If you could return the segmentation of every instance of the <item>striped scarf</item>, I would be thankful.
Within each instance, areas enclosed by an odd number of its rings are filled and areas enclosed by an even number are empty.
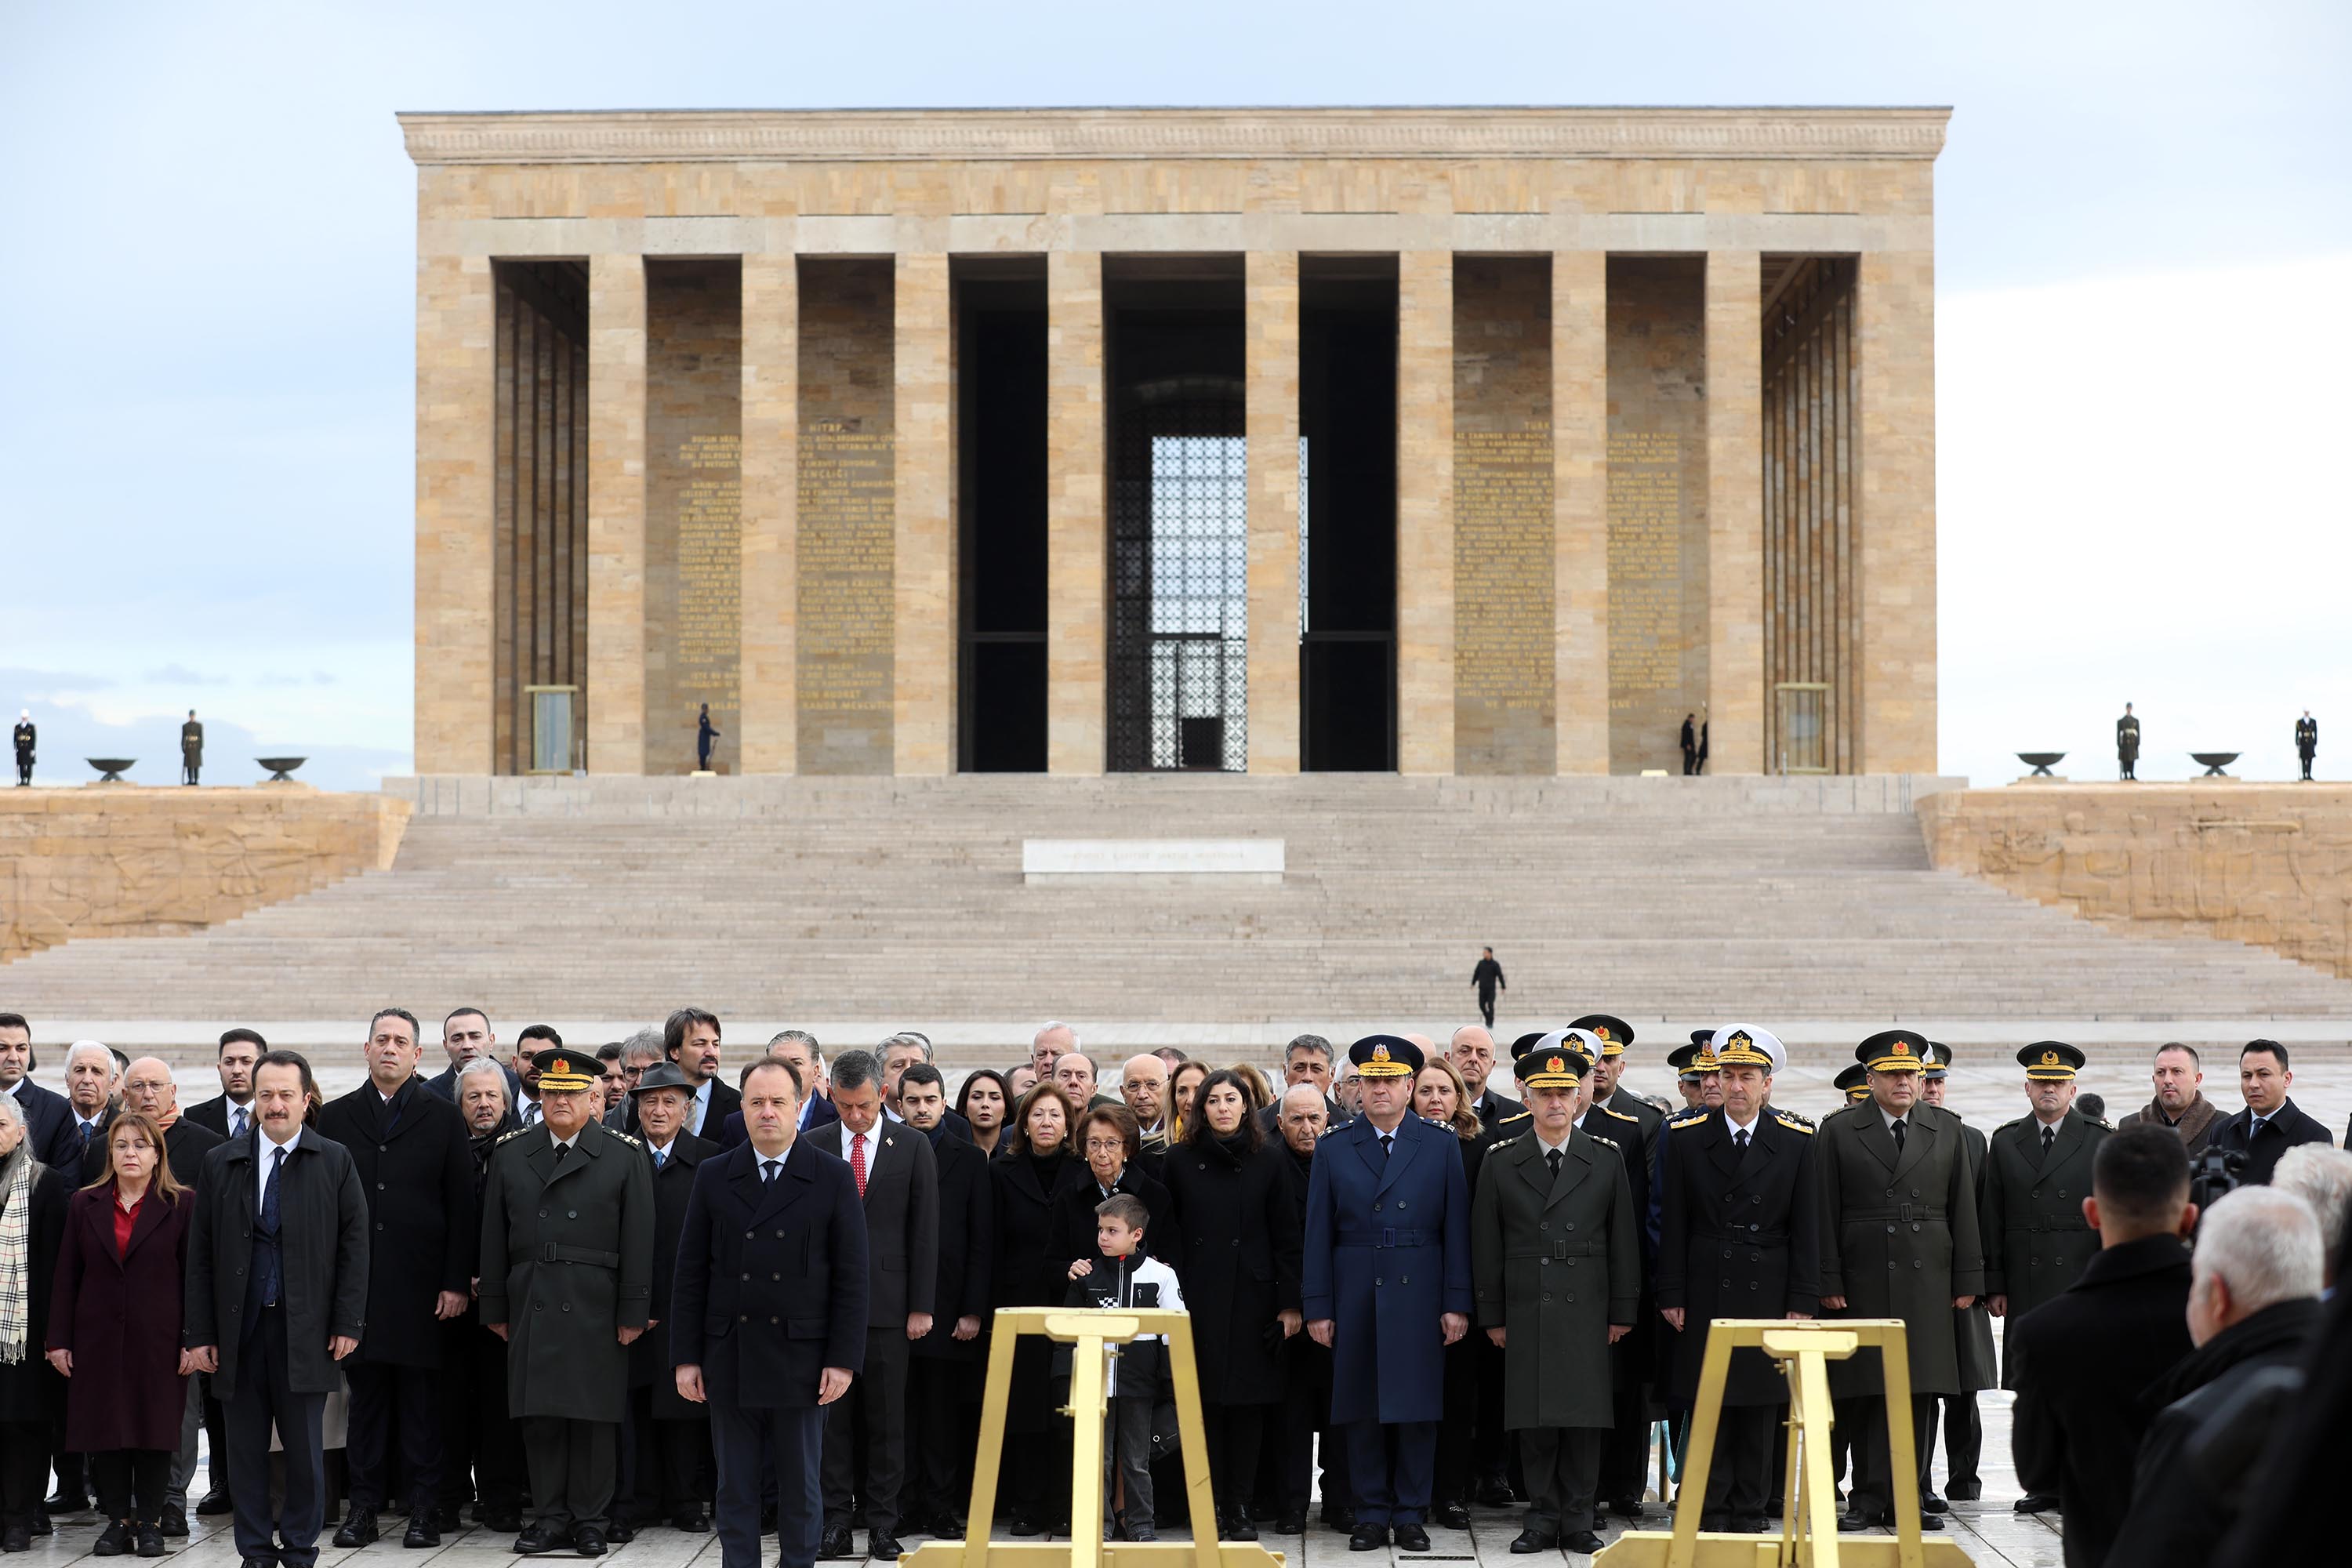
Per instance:
[[[29,1284],[29,1216],[34,1176],[37,1168],[26,1145],[21,1143],[12,1156],[0,1163],[0,1364],[17,1364],[25,1360],[27,1349]]]

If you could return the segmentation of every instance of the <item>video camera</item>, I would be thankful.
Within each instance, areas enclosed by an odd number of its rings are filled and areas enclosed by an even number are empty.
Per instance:
[[[2218,1199],[2242,1184],[2248,1156],[2245,1152],[2208,1147],[2192,1160],[2189,1199],[2201,1214],[2208,1211]]]

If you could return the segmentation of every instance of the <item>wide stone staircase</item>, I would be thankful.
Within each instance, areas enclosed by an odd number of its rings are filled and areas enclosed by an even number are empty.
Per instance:
[[[393,782],[418,805],[395,864],[186,938],[75,942],[0,969],[0,1005],[46,1018],[361,1019],[388,997],[428,1012],[478,1000],[501,1019],[653,1019],[688,999],[742,1019],[1083,1019],[1150,1023],[1397,1019],[1417,1027],[1473,1015],[1467,977],[1482,943],[1495,946],[1510,979],[1507,1016],[1553,1020],[1592,1006],[1649,1019],[2309,1019],[2352,1014],[2352,984],[2235,942],[2120,935],[1928,866],[1913,806],[1939,779],[1551,779],[1529,781],[1129,775],[1110,778],[420,780]],[[1021,845],[1028,838],[1281,837],[1288,866],[1281,882],[1024,883]]]

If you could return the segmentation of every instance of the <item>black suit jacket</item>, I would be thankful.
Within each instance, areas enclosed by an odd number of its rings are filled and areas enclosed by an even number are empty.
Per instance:
[[[2012,1447],[2020,1475],[2057,1476],[2064,1518],[2064,1554],[2069,1568],[2097,1568],[2124,1524],[2132,1489],[2134,1460],[2147,1423],[2139,1407],[2141,1394],[2193,1349],[2184,1317],[2191,1274],[2189,1247],[2174,1236],[2147,1237],[2095,1253],[2074,1283],[2044,1304],[2010,1321],[2005,1338],[2017,1395],[2012,1422]]]
[[[469,1135],[453,1103],[434,1094],[424,1079],[411,1076],[386,1104],[370,1081],[329,1103],[318,1116],[318,1131],[349,1149],[371,1212],[368,1332],[357,1356],[373,1363],[426,1368],[440,1366],[442,1345],[435,1308],[441,1290],[469,1298],[480,1237]]]
[[[654,1166],[654,1252],[649,1315],[655,1327],[629,1347],[630,1386],[652,1388],[652,1413],[657,1420],[707,1420],[707,1406],[685,1400],[677,1393],[667,1332],[678,1252],[694,1182],[701,1163],[721,1152],[714,1142],[681,1131],[656,1163],[650,1143],[645,1145],[646,1157]]]
[[[331,1337],[364,1338],[369,1291],[369,1220],[366,1200],[352,1156],[343,1147],[305,1126],[282,1169],[279,1195],[289,1384],[293,1392],[326,1394],[341,1387],[341,1375],[328,1348]],[[241,1390],[238,1373],[253,1229],[258,1201],[254,1163],[261,1138],[256,1133],[215,1146],[205,1157],[190,1231],[184,1306],[184,1343],[218,1348],[216,1387],[223,1398]]]
[[[226,1139],[229,1134],[231,1104],[225,1093],[197,1103],[184,1112],[183,1119],[205,1127]],[[250,1105],[247,1106],[247,1127],[249,1131],[253,1119]]]
[[[2248,1134],[2253,1113],[2245,1108],[2215,1127],[2209,1147],[2244,1152],[2249,1157],[2242,1181],[2247,1184],[2268,1184],[2278,1162],[2290,1148],[2307,1143],[2334,1144],[2323,1124],[2301,1111],[2289,1096],[2250,1144]]]
[[[1082,1159],[1074,1161],[1049,1199],[1045,1263],[1053,1279],[1064,1279],[1073,1260],[1099,1258],[1097,1209],[1105,1196],[1092,1171]],[[1168,1184],[1146,1170],[1140,1159],[1127,1163],[1113,1191],[1143,1200],[1149,1214],[1142,1250],[1173,1265],[1179,1252],[1174,1201]]]
[[[696,1173],[678,1246],[667,1330],[673,1366],[698,1365],[709,1400],[731,1407],[774,1408],[814,1406],[824,1368],[864,1369],[869,1291],[866,1223],[847,1165],[796,1139],[773,1184],[761,1182],[756,1151],[749,1143],[702,1161]]]
[[[60,1141],[70,1137],[71,1145],[79,1146],[79,1135],[70,1133],[74,1119],[66,1099],[26,1078],[21,1080],[16,1089],[17,1102],[26,1121],[27,1139],[41,1163],[57,1167],[61,1159],[68,1160],[63,1168],[69,1172],[77,1167],[68,1155],[78,1156],[78,1148]]]
[[[993,1194],[987,1159],[974,1144],[943,1131],[931,1143],[939,1190],[938,1258],[931,1332],[913,1345],[911,1354],[930,1359],[975,1360],[983,1338],[958,1342],[951,1335],[957,1317],[978,1317],[985,1329],[990,1311],[993,1247]]]
[[[1472,1104],[1483,1128],[1491,1132],[1501,1120],[1520,1114],[1526,1108],[1523,1103],[1498,1093],[1489,1085]]]
[[[866,1141],[868,1174],[863,1202],[868,1237],[869,1288],[868,1321],[873,1329],[903,1328],[910,1313],[930,1310],[936,1299],[939,1239],[939,1199],[937,1161],[927,1135],[905,1124],[879,1120]],[[835,1121],[797,1141],[846,1162],[851,1140],[845,1123]]]
[[[183,1114],[164,1131],[165,1156],[174,1180],[184,1186],[192,1187],[199,1184],[204,1159],[210,1150],[226,1141],[208,1128],[194,1123]],[[105,1150],[103,1139],[92,1139],[83,1152],[79,1167],[79,1184],[87,1185],[98,1180],[104,1168]]]

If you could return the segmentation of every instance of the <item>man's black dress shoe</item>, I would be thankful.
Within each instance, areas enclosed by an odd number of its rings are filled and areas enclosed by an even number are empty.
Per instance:
[[[438,1509],[429,1509],[411,1516],[403,1537],[402,1546],[411,1549],[436,1547],[441,1544]]]
[[[1381,1549],[1388,1544],[1390,1532],[1386,1526],[1364,1524],[1354,1527],[1349,1538],[1349,1550],[1355,1552],[1367,1552]]]
[[[544,1521],[535,1521],[519,1535],[511,1550],[518,1554],[531,1555],[552,1552],[572,1545],[572,1531]]]
[[[1851,1532],[1865,1531],[1875,1527],[1879,1521],[1878,1515],[1853,1510],[1849,1510],[1839,1516],[1838,1528],[1841,1531]]]
[[[2019,1499],[2012,1506],[2012,1511],[2020,1515],[2045,1513],[2057,1511],[2061,1502],[2057,1497],[2044,1494],[2029,1494]]]
[[[166,1555],[169,1550],[160,1531],[154,1523],[143,1523],[134,1527],[133,1537],[136,1554],[142,1557],[155,1558]]]
[[[816,1556],[821,1560],[844,1560],[856,1558],[851,1530],[845,1525],[826,1527],[822,1533]]]
[[[54,1526],[46,1509],[37,1507],[33,1511],[30,1532],[35,1539],[54,1536]]]
[[[610,1521],[602,1532],[606,1542],[611,1545],[624,1544],[634,1540],[635,1532],[633,1523],[625,1519],[615,1517]]]
[[[607,1542],[604,1532],[593,1524],[581,1523],[574,1527],[572,1544],[576,1554],[585,1557],[604,1556],[607,1550]]]
[[[1569,1533],[1562,1538],[1561,1544],[1566,1551],[1587,1554],[1596,1553],[1603,1550],[1604,1542],[1599,1533],[1590,1531]]]
[[[1923,1513],[1940,1515],[1948,1511],[1949,1506],[1946,1499],[1930,1490],[1922,1495],[1920,1504]]]
[[[1351,1505],[1326,1503],[1319,1511],[1319,1517],[1322,1522],[1337,1531],[1352,1531],[1356,1526],[1354,1510]]]
[[[77,1513],[89,1510],[92,1505],[88,1496],[81,1493],[70,1493],[61,1489],[57,1492],[44,1500],[41,1506],[52,1514],[66,1513]]]
[[[1923,1513],[1920,1521],[1920,1526],[1923,1531],[1939,1531],[1945,1529],[1944,1520],[1935,1515]],[[1891,1527],[1895,1526],[1895,1521],[1891,1515],[1884,1521]]]
[[[1394,1542],[1401,1550],[1418,1552],[1425,1552],[1431,1551],[1431,1542],[1423,1526],[1415,1522],[1400,1524],[1393,1527]]]
[[[709,1533],[711,1526],[705,1513],[698,1509],[685,1511],[674,1516],[671,1521],[673,1528],[688,1533]]]
[[[1475,1500],[1483,1506],[1498,1507],[1508,1507],[1515,1500],[1507,1478],[1500,1477],[1489,1477],[1478,1481]]]
[[[492,1508],[485,1514],[478,1513],[478,1520],[492,1531],[505,1533],[520,1531],[523,1528],[520,1510],[510,1508]]]
[[[1259,1539],[1259,1532],[1245,1512],[1237,1510],[1226,1520],[1220,1532],[1222,1540],[1253,1542]]]
[[[1727,1532],[1730,1527],[1730,1522],[1727,1515],[1720,1513],[1703,1513],[1701,1517],[1699,1529],[1703,1531],[1713,1532]]]
[[[903,1548],[896,1536],[887,1531],[869,1533],[867,1557],[881,1563],[895,1563],[903,1553]]]
[[[379,1533],[377,1516],[373,1510],[352,1509],[332,1537],[332,1544],[338,1548],[359,1548],[371,1544],[378,1539]]]
[[[183,1540],[189,1534],[189,1529],[186,1515],[181,1510],[166,1509],[161,1512],[157,1526],[162,1536]]]
[[[92,1554],[98,1556],[115,1556],[126,1554],[131,1547],[131,1527],[128,1521],[115,1520],[108,1522],[92,1547]]]
[[[1609,1504],[1610,1512],[1622,1519],[1637,1520],[1646,1517],[1644,1504],[1639,1499],[1628,1498],[1611,1500]]]
[[[1459,1503],[1441,1504],[1434,1511],[1434,1520],[1448,1529],[1465,1530],[1470,1528],[1471,1520],[1467,1507]]]
[[[1305,1532],[1306,1525],[1305,1516],[1302,1510],[1285,1510],[1275,1523],[1276,1533],[1289,1535],[1300,1535]]]
[[[1010,1533],[1016,1537],[1033,1537],[1045,1533],[1045,1527],[1037,1521],[1017,1512],[1010,1526]]]
[[[1559,1536],[1529,1527],[1522,1531],[1510,1543],[1509,1552],[1515,1554],[1529,1554],[1556,1551],[1559,1545]]]
[[[1758,1534],[1770,1533],[1775,1528],[1771,1520],[1765,1516],[1758,1515],[1733,1519],[1728,1525],[1729,1531],[1735,1533]]]

